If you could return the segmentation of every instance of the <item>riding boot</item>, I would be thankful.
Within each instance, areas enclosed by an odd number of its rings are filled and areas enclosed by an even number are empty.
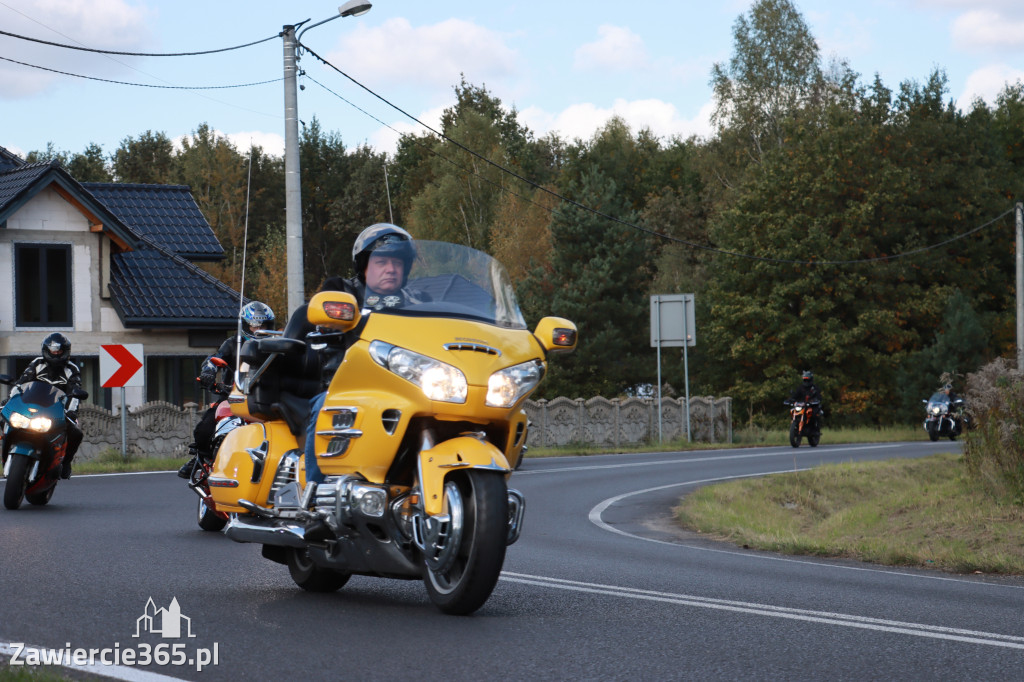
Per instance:
[[[184,479],[189,480],[195,467],[198,463],[199,459],[199,454],[195,444],[195,443],[189,445],[190,458],[177,472],[178,477]]]
[[[71,454],[66,454],[62,462],[61,466],[60,479],[66,480],[71,478],[72,470],[71,465],[75,455],[75,453],[69,453]]]

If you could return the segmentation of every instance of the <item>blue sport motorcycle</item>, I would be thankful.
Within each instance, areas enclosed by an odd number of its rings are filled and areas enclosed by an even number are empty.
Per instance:
[[[35,505],[44,505],[48,503],[60,478],[61,469],[68,447],[66,404],[70,398],[85,399],[89,394],[80,388],[73,389],[70,396],[59,388],[42,381],[32,381],[23,384],[21,392],[9,399],[0,411],[0,425],[2,436],[0,443],[0,454],[5,482],[3,497],[4,508],[13,510],[19,508],[23,500]],[[12,386],[16,380],[8,375],[0,375],[0,382]]]

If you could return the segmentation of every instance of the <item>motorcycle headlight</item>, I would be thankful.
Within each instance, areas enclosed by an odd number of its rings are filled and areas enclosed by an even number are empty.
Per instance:
[[[52,419],[40,416],[31,418],[19,413],[12,413],[9,420],[11,424],[15,428],[31,430],[42,433],[49,431],[52,425]]]
[[[536,388],[543,375],[543,365],[539,361],[531,360],[496,372],[489,377],[485,404],[490,407],[509,408],[516,404],[520,399]]]
[[[426,396],[432,400],[455,403],[465,403],[468,392],[468,383],[464,374],[457,368],[424,355],[380,341],[372,341],[369,349],[371,357],[381,366],[421,388]]]

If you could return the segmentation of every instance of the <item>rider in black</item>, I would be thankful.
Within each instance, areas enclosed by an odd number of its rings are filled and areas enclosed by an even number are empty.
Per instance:
[[[212,443],[216,424],[216,405],[227,396],[215,390],[218,366],[211,362],[211,358],[220,358],[226,362],[225,373],[228,388],[230,388],[235,367],[239,336],[235,335],[226,339],[215,353],[204,361],[198,380],[203,388],[215,393],[218,399],[205,411],[193,432],[194,440],[189,447],[190,459],[178,470],[178,477],[189,479],[199,459],[209,462],[213,459]],[[257,332],[273,328],[275,317],[271,308],[260,301],[251,301],[243,307],[240,315],[241,327],[241,342],[256,338]]]
[[[813,377],[813,373],[809,370],[804,370],[801,376],[801,382],[791,393],[791,400],[795,402],[816,403],[814,406],[814,424],[815,430],[820,431],[820,419],[824,413],[821,403],[822,395],[820,389],[814,384]]]
[[[71,344],[68,338],[60,333],[54,332],[47,336],[42,343],[42,355],[33,360],[19,378],[16,386],[11,390],[10,398],[22,392],[22,385],[31,381],[43,381],[58,388],[68,395],[65,406],[67,419],[66,426],[68,441],[67,451],[62,464],[61,479],[68,479],[71,475],[71,463],[83,439],[83,434],[77,423],[79,400],[70,396],[73,389],[81,387],[81,375],[79,367],[70,360]]]

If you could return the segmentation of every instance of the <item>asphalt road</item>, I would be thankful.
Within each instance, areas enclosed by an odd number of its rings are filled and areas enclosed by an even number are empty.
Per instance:
[[[444,616],[431,605],[420,582],[355,577],[337,594],[308,594],[294,586],[285,567],[260,558],[260,548],[199,530],[194,521],[195,497],[173,473],[77,477],[59,486],[49,507],[0,510],[0,653],[12,658],[21,642],[48,652],[96,649],[94,660],[121,660],[121,667],[99,666],[93,669],[123,679],[160,679],[154,675],[196,680],[285,679],[340,680],[397,677],[421,680],[818,679],[1024,679],[1024,579],[964,576],[786,556],[745,550],[681,533],[669,523],[671,506],[686,492],[711,481],[792,470],[828,462],[915,456],[958,449],[960,444],[919,442],[907,444],[768,448],[528,460],[511,480],[527,497],[527,515],[522,539],[509,549],[504,572],[489,602],[472,617]],[[177,601],[185,630],[177,640],[147,632],[147,617]],[[175,665],[136,665],[161,647]],[[197,673],[196,659],[217,656]]]

